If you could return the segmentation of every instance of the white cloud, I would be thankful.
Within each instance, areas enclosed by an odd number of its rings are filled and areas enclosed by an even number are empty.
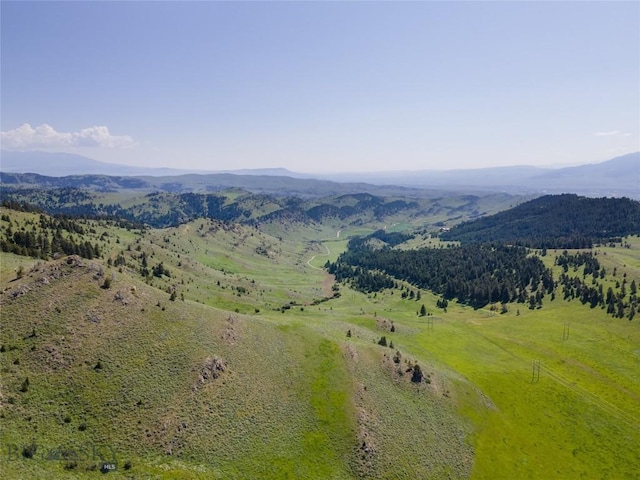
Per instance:
[[[96,126],[82,129],[77,132],[58,132],[47,123],[34,128],[30,124],[26,123],[16,129],[0,132],[0,141],[3,148],[28,150],[40,148],[87,147],[124,148],[135,146],[134,140],[129,136],[121,136],[111,135],[106,126]]]
[[[593,135],[598,136],[602,136],[621,137],[627,137],[631,136],[631,133],[623,132],[622,132],[618,130],[614,130],[612,131],[607,131],[597,132]]]

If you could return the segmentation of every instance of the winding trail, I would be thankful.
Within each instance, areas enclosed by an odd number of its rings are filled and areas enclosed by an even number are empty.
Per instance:
[[[325,254],[317,254],[312,256],[307,262],[307,263],[310,267],[315,269],[318,270],[324,270],[323,268],[312,265],[311,262],[318,256],[329,256],[331,253],[329,247],[325,244],[323,244],[327,251],[327,253]]]

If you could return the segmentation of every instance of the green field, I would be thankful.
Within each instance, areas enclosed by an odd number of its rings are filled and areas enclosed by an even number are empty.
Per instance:
[[[141,233],[96,223],[91,238],[104,248],[104,258],[67,264],[66,258],[44,261],[3,253],[0,266],[1,360],[0,423],[2,447],[0,478],[97,478],[101,463],[115,458],[118,467],[108,478],[279,478],[498,479],[637,478],[640,453],[640,329],[637,321],[609,317],[604,310],[557,298],[532,311],[523,304],[509,304],[507,314],[450,303],[446,312],[436,307],[437,297],[423,290],[420,301],[402,299],[398,289],[366,295],[340,285],[334,299],[333,281],[321,267],[345,250],[349,236],[367,234],[381,225],[341,228],[292,226],[285,232],[199,220],[178,227]],[[599,258],[608,271],[640,282],[640,238],[629,238],[629,248],[598,247]],[[139,272],[141,252],[146,252],[150,267],[162,262],[171,275],[144,279]],[[412,383],[407,369],[418,362],[430,382]],[[22,225],[35,214],[10,212],[15,225]],[[127,260],[121,267],[107,265],[120,254]],[[394,349],[377,345],[383,335],[394,344]],[[208,370],[214,357],[222,362],[219,371]],[[113,279],[109,289],[102,288],[105,276]],[[429,315],[416,315],[423,303]],[[543,258],[551,265],[555,251]],[[29,445],[39,445],[29,459]],[[415,246],[431,241],[425,235]]]

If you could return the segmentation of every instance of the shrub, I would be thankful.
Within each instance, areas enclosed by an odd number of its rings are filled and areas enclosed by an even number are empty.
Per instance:
[[[29,387],[29,381],[28,376],[23,382],[20,389],[20,392],[24,393],[28,391]]]
[[[402,357],[400,352],[398,351],[397,350],[393,358],[394,363],[399,364],[401,360]]]
[[[33,458],[37,450],[37,445],[34,441],[29,445],[27,445],[23,447],[22,452],[23,457],[29,459]]]

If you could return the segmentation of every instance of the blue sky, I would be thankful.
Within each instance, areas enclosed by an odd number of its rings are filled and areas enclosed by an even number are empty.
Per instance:
[[[1,1],[1,125],[3,149],[65,151],[115,163],[209,169],[280,167],[306,172],[441,169],[510,165],[565,165],[596,162],[640,149],[640,2],[19,2]]]

